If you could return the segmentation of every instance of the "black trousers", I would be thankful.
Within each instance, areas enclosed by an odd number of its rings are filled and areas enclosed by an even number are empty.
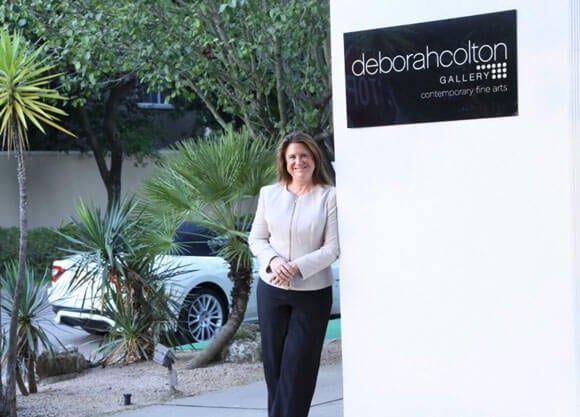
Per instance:
[[[276,288],[260,280],[257,290],[258,312],[261,336],[263,362],[268,394],[268,417],[307,417],[316,385],[322,348],[332,302],[332,287],[314,291],[295,291]]]

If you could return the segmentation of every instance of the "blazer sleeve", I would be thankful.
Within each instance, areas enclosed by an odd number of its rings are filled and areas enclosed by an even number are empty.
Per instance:
[[[267,199],[265,194],[265,190],[263,187],[260,191],[259,200],[251,230],[248,239],[249,246],[253,255],[257,257],[262,271],[268,273],[267,269],[271,259],[279,255],[272,247],[269,242],[270,233],[265,216],[267,208],[266,203]]]
[[[340,250],[339,245],[336,197],[335,188],[333,187],[321,209],[326,210],[326,222],[323,233],[322,242],[322,246],[318,249],[293,260],[298,266],[303,279],[307,279],[324,269],[328,267],[338,258]]]

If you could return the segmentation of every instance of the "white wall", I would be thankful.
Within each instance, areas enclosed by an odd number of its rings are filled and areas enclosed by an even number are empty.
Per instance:
[[[85,203],[92,202],[102,207],[106,207],[107,197],[105,187],[101,179],[92,154],[82,154],[78,152],[29,152],[27,156],[28,227],[57,227],[66,224],[76,212],[75,205],[81,198]],[[16,171],[16,160],[12,153],[9,158],[6,152],[0,152],[0,227],[18,226],[18,210],[19,198]],[[127,195],[138,191],[142,180],[152,172],[154,165],[152,161],[143,166],[136,166],[135,161],[131,159],[124,160],[122,176],[122,194]]]
[[[451,0],[390,2],[379,0],[333,1],[331,5],[336,163],[341,244],[341,290],[345,417],[376,416],[411,417],[540,417],[578,416],[576,387],[578,380],[575,333],[578,327],[575,294],[577,288],[575,264],[579,259],[574,240],[578,222],[573,200],[577,197],[574,171],[578,165],[577,135],[572,135],[570,103],[578,104],[578,84],[571,84],[571,52],[578,53],[578,31],[571,46],[570,14],[578,20],[578,1],[477,0],[460,2]],[[346,127],[343,33],[500,11],[517,8],[519,115],[514,117],[352,129]]]

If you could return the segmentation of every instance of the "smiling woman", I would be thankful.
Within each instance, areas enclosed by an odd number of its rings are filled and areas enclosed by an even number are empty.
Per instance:
[[[307,417],[317,378],[322,346],[332,304],[332,264],[338,258],[339,248],[335,190],[324,167],[321,151],[312,137],[302,132],[296,132],[284,137],[278,149],[278,182],[261,188],[255,217],[249,237],[250,248],[259,261],[259,279],[257,290],[263,361],[268,391],[268,415],[283,417]]]

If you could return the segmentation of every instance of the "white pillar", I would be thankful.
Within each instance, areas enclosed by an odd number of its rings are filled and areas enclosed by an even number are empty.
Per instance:
[[[334,120],[341,249],[341,295],[345,417],[375,416],[394,417],[578,417],[578,363],[578,309],[577,305],[579,254],[576,245],[579,230],[577,177],[580,164],[579,29],[579,0],[526,1],[522,0],[423,1],[386,2],[382,0],[331,1]],[[380,125],[362,128],[347,126],[344,33],[452,19],[509,10],[517,11],[517,115],[428,122]],[[403,103],[398,111],[409,111]]]

